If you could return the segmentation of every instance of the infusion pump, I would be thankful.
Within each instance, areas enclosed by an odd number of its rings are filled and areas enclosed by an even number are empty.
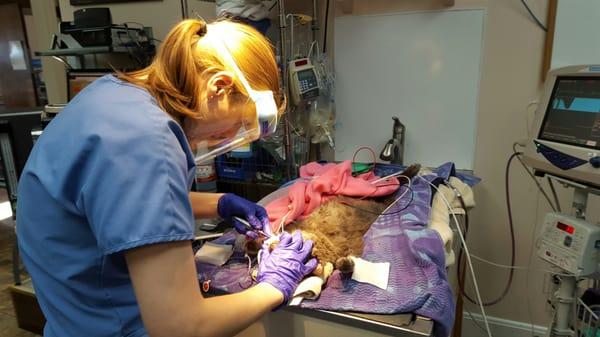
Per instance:
[[[600,271],[598,267],[600,246],[600,225],[590,223],[582,219],[577,218],[558,213],[547,213],[539,239],[537,247],[538,256],[542,259],[567,271],[577,276],[589,276]]]
[[[309,58],[302,58],[294,60],[289,63],[289,73],[291,97],[294,104],[298,104],[302,101],[319,96],[319,82],[317,73]]]

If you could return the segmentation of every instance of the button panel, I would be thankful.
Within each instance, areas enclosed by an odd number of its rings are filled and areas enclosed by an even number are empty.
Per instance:
[[[534,141],[537,148],[537,152],[541,153],[547,160],[555,166],[563,170],[569,170],[587,163],[587,160],[583,160],[579,158],[568,155],[538,142]]]
[[[543,240],[540,247],[543,252],[542,259],[543,259],[568,271],[576,274],[578,270],[577,265],[577,257],[573,255],[564,254],[564,252],[555,251],[557,250],[553,246],[546,243]]]
[[[573,241],[572,236],[568,235],[564,237],[563,243],[566,247],[570,247]]]

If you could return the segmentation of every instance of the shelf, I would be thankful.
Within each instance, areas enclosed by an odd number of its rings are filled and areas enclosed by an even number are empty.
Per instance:
[[[217,191],[223,193],[225,192],[234,193],[245,198],[256,202],[279,188],[281,183],[273,184],[275,183],[257,182],[253,182],[219,178],[217,181]]]
[[[35,54],[37,56],[80,56],[89,54],[110,53],[128,53],[125,50],[121,51],[115,51],[112,47],[106,46],[98,46],[96,47],[69,48],[67,49],[55,49],[43,51],[36,51]]]

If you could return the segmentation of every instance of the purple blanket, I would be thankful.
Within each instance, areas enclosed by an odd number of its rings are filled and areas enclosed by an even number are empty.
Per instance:
[[[437,232],[426,228],[429,217],[432,194],[432,188],[420,178],[414,178],[412,184],[412,194],[410,191],[386,213],[393,213],[405,208],[401,213],[380,216],[365,235],[365,245],[362,258],[374,262],[390,262],[389,289],[383,290],[374,286],[342,278],[338,272],[334,272],[318,299],[313,301],[306,300],[300,305],[307,308],[384,314],[405,313],[413,313],[434,319],[434,332],[436,336],[448,336],[454,320],[455,309],[452,291],[447,279],[444,257],[443,243]],[[234,254],[231,261],[221,267],[198,263],[198,275],[201,281],[209,280],[212,290],[228,292],[239,292],[252,284],[248,274],[247,263],[240,254]],[[449,163],[438,168],[434,174],[425,177],[435,184],[454,174],[454,166]],[[235,233],[229,233],[215,241],[221,243],[232,244],[235,239]],[[396,193],[404,193],[404,188]]]

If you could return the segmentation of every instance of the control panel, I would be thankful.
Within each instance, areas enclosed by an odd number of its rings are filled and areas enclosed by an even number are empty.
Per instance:
[[[555,166],[563,170],[567,170],[575,168],[582,165],[586,164],[588,161],[563,153],[550,147],[540,143],[541,142],[534,141],[538,152],[542,154],[547,160]]]
[[[539,243],[537,249],[539,257],[544,260],[565,270],[578,276],[585,276],[593,274],[599,271],[598,266],[598,251],[600,251],[600,226],[581,219],[553,212],[547,214],[540,234]]]

